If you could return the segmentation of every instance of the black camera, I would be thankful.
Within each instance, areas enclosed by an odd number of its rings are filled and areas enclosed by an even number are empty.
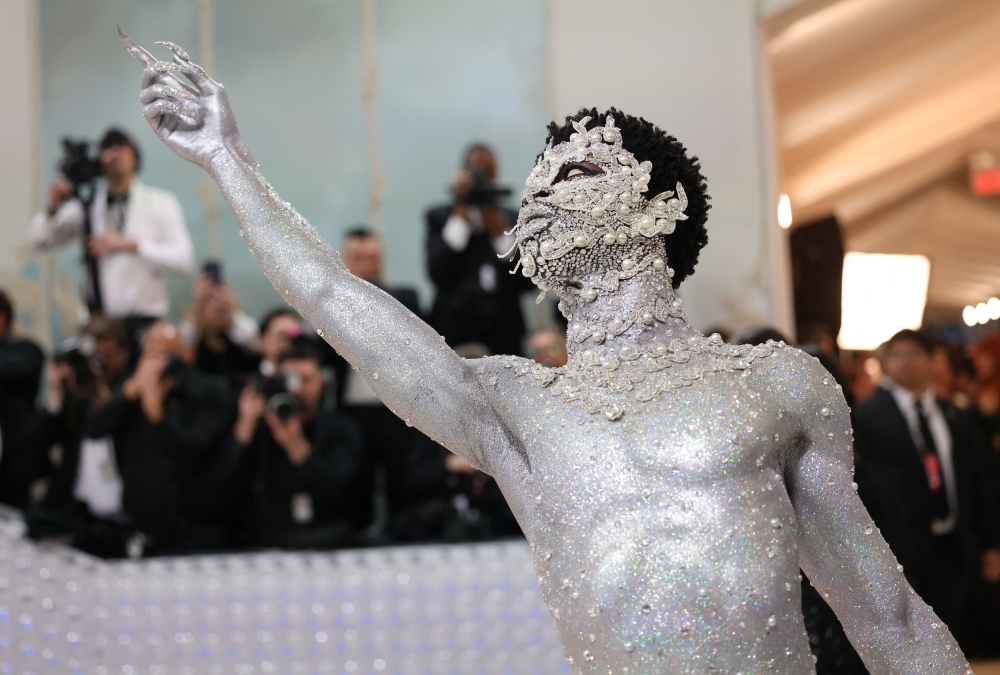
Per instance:
[[[161,374],[161,379],[173,379],[178,386],[183,383],[186,379],[190,370],[189,364],[179,357],[174,355],[169,357],[169,359]]]
[[[95,353],[95,341],[92,335],[85,334],[67,338],[58,344],[53,355],[53,362],[69,365],[73,371],[75,387],[85,392],[90,392],[96,387],[97,379],[91,363]]]
[[[76,141],[65,137],[62,141],[63,149],[63,156],[58,165],[59,171],[74,187],[78,193],[82,186],[91,186],[102,174],[101,166],[97,158],[90,153],[90,143],[86,141]]]
[[[254,385],[262,395],[268,399],[268,409],[277,417],[282,420],[286,420],[304,411],[304,404],[298,393],[301,387],[301,380],[297,375],[290,373],[278,373],[272,376],[261,376],[255,379]]]
[[[509,196],[513,190],[509,188],[497,187],[490,182],[486,170],[482,167],[476,166],[469,169],[472,180],[469,190],[464,196],[459,198],[459,202],[471,206],[497,206],[502,199]]]

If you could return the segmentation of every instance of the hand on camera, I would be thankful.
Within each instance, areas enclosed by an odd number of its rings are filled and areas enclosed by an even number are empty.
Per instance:
[[[161,422],[165,414],[165,400],[167,395],[176,384],[175,379],[162,377],[169,360],[167,356],[159,354],[144,354],[140,359],[134,374],[123,384],[123,394],[129,400],[139,400],[144,413],[149,421],[154,424]]]
[[[46,375],[47,389],[45,399],[45,408],[52,413],[57,413],[61,411],[65,402],[65,398],[67,389],[73,381],[74,377],[73,367],[69,364],[58,361],[53,361],[47,366]]]
[[[253,438],[260,420],[263,416],[267,407],[267,399],[252,383],[244,387],[240,394],[238,401],[238,415],[233,430],[233,434],[238,443],[242,445],[249,445]]]
[[[174,52],[172,62],[161,61],[127,37],[119,30],[121,40],[132,56],[145,66],[140,95],[145,117],[158,136],[178,155],[210,171],[215,159],[240,143],[238,129],[224,87],[206,74],[203,68],[191,62],[189,56],[179,47],[170,43],[162,43]],[[184,75],[194,86],[182,82],[177,73]]]
[[[115,252],[127,252],[134,253],[138,251],[138,245],[136,241],[123,234],[115,232],[110,232],[97,235],[92,235],[87,242],[88,252],[95,258],[100,258]]]
[[[75,190],[73,184],[64,177],[60,176],[50,185],[48,211],[49,215],[54,215],[62,205],[73,197]]]
[[[297,415],[282,419],[269,410],[265,414],[266,421],[276,442],[282,447],[293,466],[301,466],[308,458],[311,453],[311,445],[304,433],[301,418]]]
[[[193,307],[194,321],[200,332],[219,334],[227,332],[239,307],[237,299],[231,288],[227,284],[214,282],[204,271],[196,279],[193,286],[194,309]]]

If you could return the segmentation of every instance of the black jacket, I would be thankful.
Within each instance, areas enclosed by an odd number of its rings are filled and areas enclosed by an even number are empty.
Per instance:
[[[31,483],[38,478],[42,469],[41,459],[25,441],[24,436],[27,430],[35,425],[35,402],[38,392],[44,359],[43,351],[33,342],[6,336],[0,340],[0,440],[3,449],[0,458],[0,501],[22,509],[27,501]]]
[[[245,384],[249,376],[258,371],[260,359],[258,355],[231,341],[227,335],[223,334],[218,336],[210,343],[203,335],[196,345],[195,365],[207,373],[213,374],[226,378],[233,387],[238,388]]]
[[[856,449],[859,456],[857,479],[860,496],[914,586],[918,586],[932,540],[931,525],[933,518],[932,501],[924,467],[904,417],[891,393],[881,387],[873,397],[858,408],[854,422]],[[973,417],[945,400],[937,400],[950,430],[959,504],[958,524],[955,531],[970,569],[975,563],[978,551],[997,542],[995,506],[980,469],[981,437]]]
[[[250,492],[249,527],[249,540],[258,545],[268,546],[325,548],[346,543],[350,528],[347,523],[350,506],[347,490],[356,475],[362,451],[361,433],[354,421],[341,414],[320,410],[313,420],[305,423],[304,431],[312,446],[312,453],[301,466],[293,465],[285,452],[274,439],[265,421],[260,422],[253,438],[248,446],[242,446],[231,435],[227,438],[225,454],[234,466],[238,466]],[[292,501],[304,497],[309,503],[310,518],[304,523],[297,523]]]
[[[430,320],[431,324],[451,346],[473,342],[483,343],[495,354],[520,354],[525,333],[525,325],[520,304],[520,294],[537,289],[530,280],[519,273],[511,275],[517,253],[504,260],[499,259],[487,233],[472,233],[465,251],[455,252],[442,239],[442,231],[453,209],[450,205],[431,209],[427,214],[427,256],[428,272],[437,289]],[[516,222],[517,212],[503,209],[512,228]],[[495,288],[483,287],[484,275],[495,281]],[[487,276],[481,271],[485,266],[493,269]]]
[[[231,489],[226,476],[219,468],[220,443],[233,422],[234,404],[231,390],[222,378],[204,373],[192,367],[167,399],[164,419],[157,425],[151,424],[143,412],[139,401],[130,401],[125,398],[120,387],[115,389],[111,400],[92,414],[85,431],[88,437],[96,438],[111,435],[114,441],[116,459],[123,483],[122,507],[125,512],[134,517],[137,528],[153,538],[152,547],[171,548],[196,529],[217,531],[219,535],[211,544],[221,545]]]

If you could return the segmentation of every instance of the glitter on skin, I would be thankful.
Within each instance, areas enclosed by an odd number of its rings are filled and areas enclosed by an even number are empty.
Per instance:
[[[570,342],[571,364],[546,374],[521,358],[499,357],[470,361],[458,358],[431,329],[382,291],[348,273],[333,248],[267,184],[239,135],[225,91],[178,49],[168,66],[122,35],[126,47],[144,66],[143,111],[158,136],[180,156],[205,168],[217,181],[267,278],[365,378],[394,413],[497,478],[534,551],[538,579],[574,672],[625,675],[692,673],[814,673],[802,620],[798,586],[800,564],[837,613],[873,675],[971,673],[953,637],[911,590],[854,491],[848,409],[840,392],[816,360],[781,344],[735,351],[691,329],[671,288],[669,267],[650,263],[665,255],[661,235],[648,236],[650,204],[636,183],[611,237],[592,238],[607,225],[608,214],[588,207],[587,199],[615,193],[640,166],[623,150],[614,129],[579,129],[577,139],[548,150],[544,166],[528,177],[526,213],[537,216],[517,237],[534,279],[557,293],[577,330]],[[553,173],[578,160],[596,161],[605,173],[576,181],[540,206],[533,201],[535,185],[553,187]],[[653,221],[664,235],[683,217],[680,199]],[[196,101],[170,94],[173,88],[196,93]],[[554,237],[543,253],[537,237]],[[181,83],[175,72],[188,77],[196,87]]]

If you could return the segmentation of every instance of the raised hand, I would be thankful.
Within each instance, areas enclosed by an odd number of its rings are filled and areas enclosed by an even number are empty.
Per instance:
[[[155,132],[166,145],[183,158],[209,171],[214,160],[227,149],[240,146],[238,129],[224,87],[207,75],[201,67],[193,63],[185,51],[173,43],[159,42],[173,51],[173,61],[161,61],[126,36],[119,27],[119,37],[129,53],[145,67],[140,95],[144,115]],[[186,84],[176,74],[183,74],[194,86]]]

